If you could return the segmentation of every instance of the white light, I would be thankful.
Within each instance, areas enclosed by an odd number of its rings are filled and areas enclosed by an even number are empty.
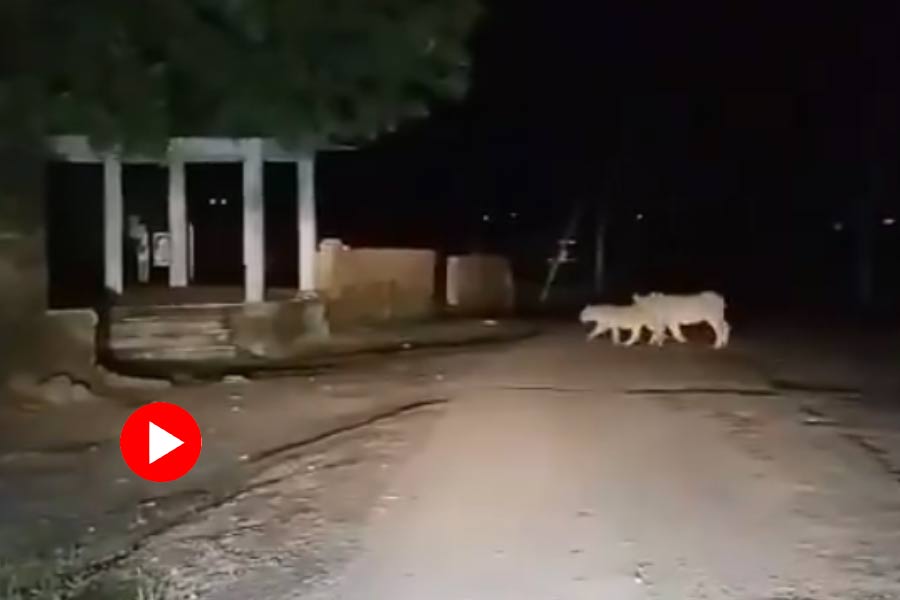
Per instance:
[[[643,220],[644,217],[643,213],[637,213],[635,218],[636,218],[637,221],[639,221]]]
[[[510,216],[512,219],[516,219],[518,217],[518,213],[516,212],[512,212],[511,211]]]
[[[227,201],[228,202],[226,198],[222,198],[224,199],[221,199],[221,205],[227,205]]]
[[[485,214],[483,215],[482,216],[482,221],[485,222],[490,222],[491,219],[489,214]]]
[[[892,217],[887,217],[883,218],[882,223],[885,226],[892,226],[896,224],[896,218]]]
[[[844,227],[843,223],[839,221],[837,221],[832,224],[832,229],[837,232],[843,231]]]
[[[214,198],[210,198],[209,200],[209,204],[211,205],[215,205],[216,203],[216,199]]]

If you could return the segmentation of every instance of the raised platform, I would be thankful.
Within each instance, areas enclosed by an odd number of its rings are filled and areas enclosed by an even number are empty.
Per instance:
[[[322,304],[316,301],[293,299],[252,304],[222,302],[226,295],[213,293],[208,289],[198,291],[187,288],[195,294],[181,294],[195,301],[201,298],[207,303],[176,304],[174,298],[167,297],[169,304],[119,304],[110,310],[106,348],[109,358],[118,362],[151,361],[177,362],[188,361],[229,361],[244,356],[266,359],[278,359],[290,354],[298,343],[311,339],[327,338],[329,334]],[[145,295],[139,299],[146,302],[150,299]]]

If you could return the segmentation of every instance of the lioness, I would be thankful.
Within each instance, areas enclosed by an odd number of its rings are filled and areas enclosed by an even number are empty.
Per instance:
[[[687,341],[680,328],[683,325],[706,323],[714,330],[716,337],[714,347],[718,349],[723,348],[728,344],[730,336],[730,326],[725,317],[726,302],[720,294],[712,291],[705,291],[695,294],[686,295],[666,294],[655,292],[645,295],[634,294],[633,299],[635,304],[652,313],[657,321],[663,325],[661,336],[664,336],[666,330],[670,331],[673,338],[682,343]],[[663,339],[659,338],[652,342],[661,343]]]
[[[588,305],[580,312],[580,322],[585,323],[595,323],[594,329],[587,335],[587,340],[591,340],[610,330],[613,344],[617,345],[621,343],[620,330],[626,330],[630,331],[630,337],[624,342],[624,346],[631,346],[638,341],[645,327],[652,332],[652,343],[660,345],[665,335],[665,330],[659,323],[655,321],[653,313],[647,311],[635,304],[629,305]]]

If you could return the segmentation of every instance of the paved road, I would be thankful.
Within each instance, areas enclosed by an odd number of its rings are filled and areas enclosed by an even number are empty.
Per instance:
[[[572,330],[485,356],[478,366],[451,380],[455,398],[424,444],[394,475],[364,531],[362,550],[338,571],[320,597],[350,600],[515,600],[669,598],[900,598],[900,487],[873,458],[832,431],[803,424],[798,409],[805,398],[756,395],[766,383],[744,363],[739,349],[716,354],[702,347],[614,349],[601,341],[589,346]]]
[[[425,358],[397,357],[366,371],[346,371],[318,383],[363,390],[373,382],[372,395],[390,394],[392,386],[416,381],[424,398],[447,397],[449,403],[361,430],[286,460],[259,478],[243,496],[151,541],[134,560],[177,569],[176,579],[205,599],[424,600],[597,600],[725,598],[799,600],[900,598],[900,483],[861,431],[810,421],[808,409],[840,400],[772,389],[753,365],[760,364],[737,336],[735,347],[717,353],[698,343],[687,346],[612,348],[606,340],[587,345],[579,329],[569,328],[515,345]],[[265,421],[256,420],[255,436],[265,431]]]

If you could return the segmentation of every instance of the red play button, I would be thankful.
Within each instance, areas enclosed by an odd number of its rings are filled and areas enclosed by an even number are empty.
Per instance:
[[[141,478],[156,482],[172,481],[185,475],[194,465],[199,457],[202,445],[201,432],[195,420],[187,411],[173,404],[158,402],[141,407],[131,415],[123,426],[120,437],[120,446],[123,458],[131,470]]]

